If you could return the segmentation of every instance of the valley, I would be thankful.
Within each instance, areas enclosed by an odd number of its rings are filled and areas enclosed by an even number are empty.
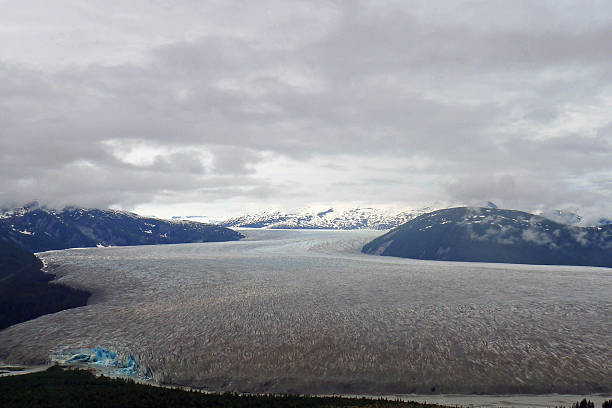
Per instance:
[[[608,296],[612,275],[609,268],[521,265],[413,260],[360,254],[361,247],[379,235],[379,231],[239,230],[247,238],[234,242],[62,250],[39,254],[61,283],[92,292],[87,306],[48,315],[0,331],[0,359],[11,363],[36,364],[86,348],[105,347],[125,359],[132,354],[142,370],[151,369],[152,381],[222,391],[366,394],[550,394],[586,394],[612,391],[612,340],[608,334],[612,305]]]

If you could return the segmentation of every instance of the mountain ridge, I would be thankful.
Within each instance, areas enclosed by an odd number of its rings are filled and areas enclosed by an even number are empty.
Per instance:
[[[432,209],[428,207],[409,209],[387,209],[372,207],[356,207],[341,209],[331,207],[319,208],[309,208],[286,211],[263,211],[231,218],[220,222],[220,225],[228,227],[281,229],[336,229],[341,230],[364,229],[386,230],[401,224]]]
[[[270,210],[244,214],[215,222],[228,227],[282,229],[338,229],[342,230],[363,229],[385,230],[397,227],[422,214],[449,207],[438,203],[430,206],[418,207],[384,206],[339,206],[316,206],[285,210]],[[575,226],[599,226],[611,222],[605,218],[600,217],[600,219],[585,217],[578,213],[579,209],[564,210],[556,209],[540,209],[533,213],[560,223]],[[204,216],[176,216],[172,219],[210,219]],[[490,201],[485,203],[481,208],[499,209],[496,204]]]
[[[237,240],[243,238],[242,234],[222,226],[189,221],[166,220],[141,216],[129,212],[106,209],[88,209],[76,207],[67,207],[57,210],[35,205],[30,205],[10,210],[6,210],[0,214],[0,237],[34,252],[80,247],[142,245],[183,243],[214,242]]]
[[[377,238],[364,246],[362,252],[369,254],[431,260],[560,265],[579,265],[612,267],[612,226],[580,227],[562,224],[541,216],[520,211],[477,207],[457,207],[435,211],[419,216]]]

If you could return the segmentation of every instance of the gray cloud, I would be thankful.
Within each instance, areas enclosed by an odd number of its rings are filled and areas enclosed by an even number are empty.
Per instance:
[[[442,4],[349,2],[264,2],[255,6],[190,3],[169,7],[163,3],[134,3],[124,10],[112,1],[100,8],[73,9],[60,2],[53,11],[41,4],[31,16],[15,5],[0,21],[7,35],[0,43],[5,56],[0,62],[0,202],[38,199],[53,203],[101,206],[140,207],[152,212],[188,201],[213,205],[232,202],[231,208],[338,201],[403,202],[440,200],[457,204],[493,200],[504,206],[525,209],[576,206],[594,214],[612,213],[611,155],[612,63],[608,45],[612,36],[612,11],[605,1],[585,8],[578,2],[502,2]],[[22,38],[23,49],[15,48],[14,40]]]

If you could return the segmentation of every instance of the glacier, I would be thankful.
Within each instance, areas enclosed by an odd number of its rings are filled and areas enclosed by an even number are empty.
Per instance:
[[[118,367],[75,361],[71,364],[93,367],[117,375],[139,369],[132,379],[149,376],[154,383],[189,386],[218,391],[383,394],[408,393],[440,393],[481,394],[520,393],[543,394],[581,394],[612,391],[612,338],[610,332],[612,268],[518,265],[416,260],[360,254],[361,246],[379,235],[381,231],[257,230],[241,230],[248,237],[235,242],[138,247],[95,248],[45,252],[39,255],[61,283],[90,290],[93,294],[87,306],[47,315],[0,331],[0,359],[16,364],[42,364],[60,352],[62,362],[82,353],[94,359],[98,346],[117,355]],[[112,362],[110,355],[101,361]]]

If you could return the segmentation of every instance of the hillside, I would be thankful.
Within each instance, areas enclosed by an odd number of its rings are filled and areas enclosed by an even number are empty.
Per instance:
[[[612,267],[612,226],[578,227],[561,224],[543,217],[519,211],[488,208],[475,208],[459,207],[436,211],[422,215],[398,227],[365,245],[361,251],[368,254],[433,260],[541,264],[599,266]]]
[[[113,210],[88,209],[69,207],[59,210],[49,209],[35,205],[2,212],[0,216],[0,237],[34,252],[79,247],[142,245],[228,241],[242,239],[242,235],[225,227],[190,221],[172,221],[140,216],[132,213]]]
[[[42,274],[41,269],[43,266],[42,262],[30,252],[4,240],[0,239],[0,279],[3,279],[11,275],[15,274],[23,277],[27,276],[32,277],[38,277]]]
[[[333,408],[337,407],[358,408],[435,408],[440,406],[432,404],[381,399],[351,398],[333,396],[321,397],[290,395],[256,395],[229,393],[222,394],[183,390],[178,388],[169,388],[137,383],[128,380],[97,377],[88,371],[65,369],[54,365],[44,372],[0,378],[0,407],[87,407],[125,408],[136,407],[207,407],[246,408],[265,407],[288,408],[310,407]]]
[[[4,240],[0,239],[0,330],[12,325],[46,314],[53,313],[66,309],[85,305],[91,293],[48,282],[55,276],[41,272],[42,262],[35,256],[26,250]]]

